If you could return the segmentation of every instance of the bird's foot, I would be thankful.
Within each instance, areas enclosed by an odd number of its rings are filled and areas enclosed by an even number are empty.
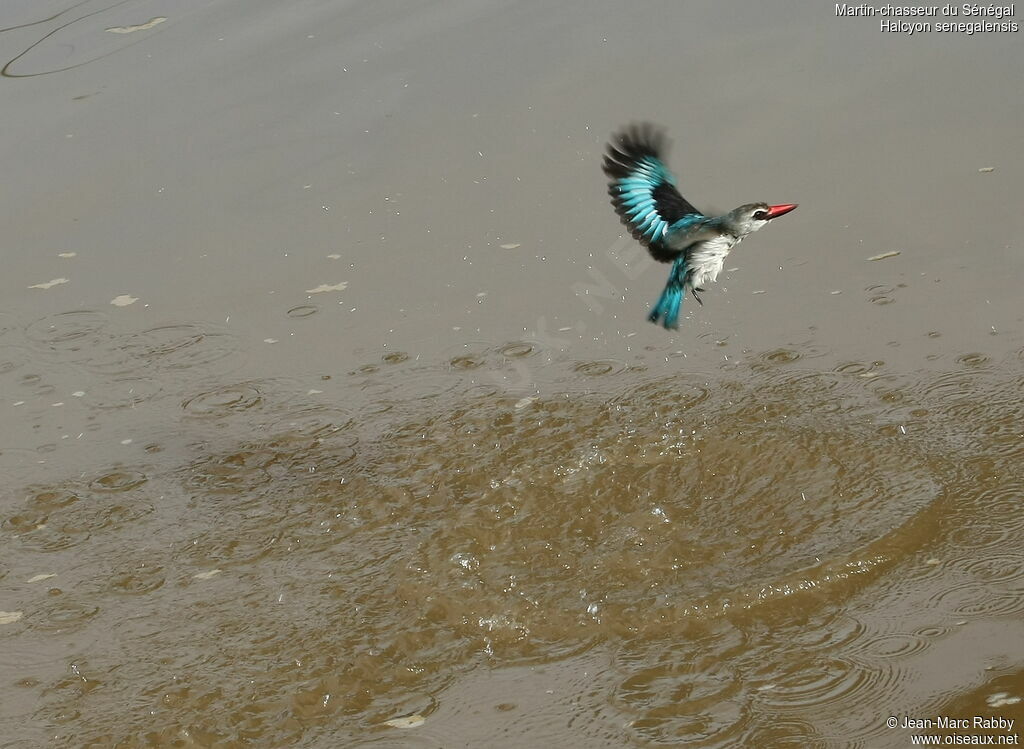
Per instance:
[[[701,306],[703,306],[703,303],[701,299],[698,295],[698,291],[702,292],[705,290],[702,288],[691,288],[691,293],[693,297],[698,303]]]

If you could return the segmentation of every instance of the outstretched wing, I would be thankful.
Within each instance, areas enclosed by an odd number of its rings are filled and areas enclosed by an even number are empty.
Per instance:
[[[640,124],[628,127],[613,137],[603,161],[603,170],[609,178],[609,190],[615,210],[634,238],[646,246],[654,258],[662,262],[670,262],[679,255],[679,250],[670,248],[665,240],[668,227],[688,215],[701,216],[700,212],[679,193],[675,186],[675,179],[663,161],[668,144],[661,129],[649,124]]]

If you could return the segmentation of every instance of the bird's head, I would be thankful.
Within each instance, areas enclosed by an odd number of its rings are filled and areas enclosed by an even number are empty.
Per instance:
[[[754,203],[741,206],[728,213],[726,217],[726,222],[735,235],[740,238],[761,228],[773,219],[788,213],[797,208],[797,204],[791,204],[769,205],[765,203]]]

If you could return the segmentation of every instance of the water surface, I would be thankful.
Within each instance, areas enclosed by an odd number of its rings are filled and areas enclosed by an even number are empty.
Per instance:
[[[0,746],[599,746],[904,747],[913,731],[885,726],[887,717],[998,716],[1024,722],[1024,515],[1020,514],[1024,372],[1018,196],[1023,188],[1019,37],[880,34],[875,19],[836,18],[832,6],[708,4],[295,3],[97,2],[8,4],[0,12],[4,257],[0,319]],[[665,124],[676,141],[671,158],[685,196],[708,210],[756,200],[801,203],[801,209],[739,246],[701,308],[687,303],[678,333],[644,321],[666,272],[621,234],[598,169],[610,131],[641,117]]]

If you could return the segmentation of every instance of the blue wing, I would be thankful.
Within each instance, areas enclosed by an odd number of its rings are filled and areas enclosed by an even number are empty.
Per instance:
[[[685,227],[704,216],[676,190],[675,180],[662,159],[668,145],[662,131],[648,123],[627,127],[613,138],[604,157],[603,170],[609,178],[609,190],[615,210],[634,238],[646,246],[654,258],[662,262],[671,262],[681,253],[679,248],[670,247],[666,239],[670,232]]]

